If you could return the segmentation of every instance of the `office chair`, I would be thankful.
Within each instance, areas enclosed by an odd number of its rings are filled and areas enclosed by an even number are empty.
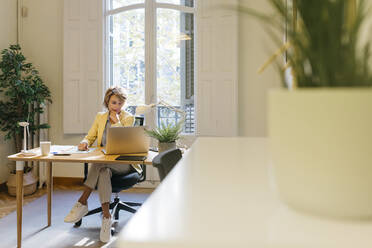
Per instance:
[[[182,153],[181,153],[180,149],[175,148],[175,149],[168,150],[158,154],[152,161],[152,165],[158,169],[159,176],[161,181],[163,181],[163,180],[166,176],[172,169],[182,157]]]
[[[142,171],[141,175],[135,171],[128,174],[122,174],[124,175],[117,174],[113,174],[111,178],[112,192],[114,195],[114,201],[110,203],[109,207],[110,211],[114,209],[114,220],[119,220],[119,211],[124,210],[133,213],[137,212],[133,207],[142,205],[141,203],[129,202],[124,202],[120,201],[119,194],[122,190],[126,190],[133,187],[136,184],[142,182],[146,180],[146,166],[141,164]],[[135,116],[135,126],[142,126],[144,122],[144,117],[139,117]],[[102,206],[97,208],[89,211],[84,217],[98,213],[102,212]],[[86,180],[88,172],[88,163],[84,163],[84,181]],[[75,227],[79,227],[82,223],[82,219],[75,223]]]
[[[119,220],[119,211],[124,210],[133,213],[137,211],[133,206],[141,206],[143,203],[130,202],[126,202],[121,201],[119,197],[119,193],[123,190],[127,190],[127,189],[131,188],[138,183],[143,182],[146,178],[146,165],[141,165],[142,169],[142,173],[140,174],[135,171],[128,174],[122,174],[124,175],[117,174],[113,174],[111,178],[112,192],[114,195],[114,201],[109,204],[109,209],[114,211],[113,214],[114,220]],[[102,207],[99,207],[89,211],[84,217],[92,215],[98,213],[102,212]],[[82,223],[82,219],[75,223],[75,227],[79,227]],[[85,163],[84,165],[87,169],[88,165],[89,164]]]
[[[135,119],[134,126],[143,126],[144,124],[144,117],[140,116],[135,116]]]

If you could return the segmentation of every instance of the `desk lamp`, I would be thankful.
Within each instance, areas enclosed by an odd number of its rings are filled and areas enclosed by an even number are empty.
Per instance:
[[[27,122],[19,122],[18,124],[24,128],[24,132],[23,145],[23,150],[20,152],[25,153],[27,152],[27,147],[26,143],[27,137],[27,132],[29,135],[29,123]]]
[[[19,122],[18,125],[23,127],[24,129],[23,147],[23,149],[21,150],[21,154],[24,156],[32,156],[37,155],[33,152],[29,151],[27,151],[27,133],[29,136],[29,123],[27,122]]]
[[[160,106],[164,106],[182,115],[182,117],[181,121],[184,122],[186,118],[186,112],[182,110],[178,109],[174,107],[162,100],[158,101],[160,102],[150,104],[148,105],[141,105],[136,107],[136,115],[140,115],[149,113],[153,107]]]

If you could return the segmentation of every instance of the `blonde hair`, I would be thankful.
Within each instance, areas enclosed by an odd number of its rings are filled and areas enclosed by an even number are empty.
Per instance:
[[[109,101],[111,97],[111,96],[115,95],[116,96],[123,102],[127,99],[127,95],[124,88],[119,86],[113,86],[115,87],[111,87],[108,89],[107,90],[104,97],[104,103],[103,103],[106,108],[108,108]]]

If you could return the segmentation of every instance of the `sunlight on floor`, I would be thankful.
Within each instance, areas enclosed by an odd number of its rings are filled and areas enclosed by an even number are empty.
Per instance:
[[[84,238],[75,244],[74,243],[74,247],[77,247],[82,246],[89,241],[89,238],[85,237]]]
[[[84,237],[79,241],[76,243],[75,243],[73,247],[90,247],[94,244],[97,243],[101,243],[101,242],[93,240],[91,240],[87,237]],[[110,241],[110,242],[107,243],[99,247],[104,248],[108,247],[118,238],[116,237],[112,237]]]

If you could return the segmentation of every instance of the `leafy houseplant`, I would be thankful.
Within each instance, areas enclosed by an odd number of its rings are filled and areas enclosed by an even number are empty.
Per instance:
[[[19,45],[11,45],[8,49],[4,49],[1,53],[0,72],[0,130],[5,133],[5,140],[13,139],[15,143],[15,149],[17,153],[22,150],[23,128],[18,125],[19,122],[29,121],[29,131],[32,136],[40,129],[49,128],[49,125],[45,123],[39,124],[36,116],[44,112],[43,105],[48,102],[51,102],[51,94],[48,88],[43,82],[39,75],[39,72],[35,69],[31,63],[26,62],[26,59],[22,53]],[[15,185],[15,179],[11,175],[8,180],[8,185],[9,193],[13,192],[15,187],[11,190],[9,186]],[[27,173],[31,171],[32,167],[26,164],[23,171]],[[36,181],[32,179],[24,181],[32,181],[32,187],[36,188]],[[25,187],[25,193],[30,192],[34,192],[34,190],[28,190]],[[26,180],[31,175],[25,174]],[[14,168],[10,173],[15,173]]]
[[[162,152],[169,149],[177,147],[175,142],[180,138],[180,135],[182,131],[182,126],[183,122],[180,122],[176,124],[169,124],[167,125],[163,123],[162,122],[161,127],[158,127],[152,130],[145,130],[146,134],[151,137],[156,139],[159,143],[159,147],[158,148],[159,152]]]
[[[26,59],[22,53],[19,45],[11,45],[8,49],[4,49],[1,54],[3,59],[0,62],[0,68],[1,72],[0,77],[0,92],[2,99],[0,102],[0,127],[2,132],[6,132],[5,140],[14,139],[15,143],[15,148],[18,153],[22,147],[23,127],[18,126],[18,122],[27,121],[29,122],[29,130],[31,135],[35,134],[37,130],[51,127],[46,123],[41,124],[37,123],[35,116],[44,112],[43,105],[48,102],[51,102],[51,94],[48,88],[43,82],[39,75],[39,72],[35,69],[31,63],[26,62]]]
[[[287,1],[281,0],[268,0],[276,13],[273,15],[266,15],[258,13],[246,8],[242,8],[243,13],[250,13],[263,20],[265,24],[269,24],[269,28],[277,29],[279,34],[286,34],[290,47],[286,55],[296,83],[298,87],[345,87],[368,86],[372,86],[372,75],[369,64],[370,54],[370,42],[367,42],[362,46],[360,38],[360,34],[362,26],[367,14],[364,0],[359,1],[358,5],[354,4],[355,0],[314,0],[310,1],[302,0],[292,0],[295,10],[294,12],[288,8]],[[274,32],[269,31],[274,41],[281,46],[283,42],[281,37],[276,36]],[[283,68],[279,65],[277,68],[285,86],[287,86],[285,80]],[[288,25],[281,25],[287,21]]]
[[[367,12],[364,0],[356,2],[351,0],[292,0],[297,9],[292,16],[283,0],[268,0],[274,9],[276,18],[244,8],[240,11],[256,16],[270,26],[278,29],[280,33],[285,31],[283,22],[288,21],[292,23],[298,20],[294,28],[286,30],[289,44],[287,59],[294,80],[289,85],[285,79],[283,67],[277,62],[278,70],[282,78],[283,86],[291,89],[274,90],[269,93],[268,127],[273,170],[277,191],[282,199],[293,208],[330,217],[353,218],[372,218],[372,212],[372,156],[369,150],[372,144],[372,89],[372,74],[370,70],[370,41],[363,43],[360,37]],[[278,44],[283,43],[271,29],[269,32]],[[276,19],[281,21],[278,25]]]

